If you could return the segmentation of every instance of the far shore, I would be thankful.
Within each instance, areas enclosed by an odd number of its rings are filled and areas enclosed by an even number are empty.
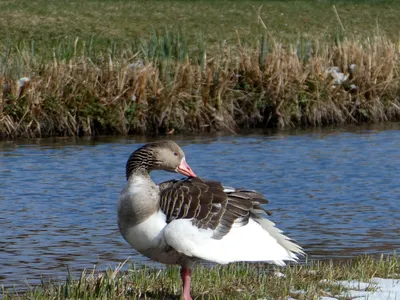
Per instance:
[[[321,50],[319,42],[311,42],[301,53],[292,45],[286,45],[276,42],[267,47],[267,40],[262,38],[255,47],[243,47],[240,43],[222,50],[221,55],[207,56],[205,50],[201,59],[195,61],[187,55],[178,60],[173,54],[180,46],[177,37],[170,33],[163,37],[158,37],[157,47],[161,47],[168,37],[173,40],[166,51],[171,55],[166,57],[161,53],[146,59],[135,58],[129,61],[127,57],[136,55],[123,48],[119,49],[119,56],[104,55],[96,58],[75,54],[67,58],[61,55],[45,63],[28,53],[24,58],[29,76],[18,78],[0,76],[0,81],[3,91],[0,101],[0,138],[29,137],[118,135],[139,134],[145,135],[196,134],[215,132],[233,133],[256,128],[274,128],[278,130],[292,128],[310,128],[351,124],[394,122],[400,120],[400,70],[398,44],[378,35],[367,41],[344,40],[339,44],[326,44]],[[77,41],[76,47],[85,47],[84,43]],[[18,56],[8,60],[17,64]]]
[[[389,0],[376,2],[371,0],[337,1],[273,1],[140,1],[57,1],[50,5],[44,0],[34,1],[22,0],[14,3],[7,1],[0,3],[4,23],[0,20],[3,30],[0,34],[0,138],[69,136],[198,134],[220,132],[235,133],[256,128],[288,129],[393,122],[400,120],[400,41],[398,37],[400,2]],[[98,23],[99,18],[103,18],[104,25]]]

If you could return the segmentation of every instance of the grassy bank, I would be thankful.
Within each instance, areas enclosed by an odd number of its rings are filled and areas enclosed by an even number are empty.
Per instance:
[[[304,34],[320,40],[329,39],[336,35],[338,29],[344,28],[346,33],[358,39],[383,34],[392,39],[398,39],[400,3],[395,0],[320,0],[285,1],[267,0],[261,1],[239,0],[222,1],[202,0],[151,1],[119,0],[96,0],[84,1],[74,0],[66,1],[34,0],[36,1],[22,0],[17,1],[5,0],[0,2],[0,40],[20,41],[33,40],[38,44],[43,44],[45,49],[50,49],[62,41],[79,37],[85,41],[93,37],[96,42],[96,48],[107,47],[111,41],[118,43],[129,43],[136,39],[149,36],[154,28],[159,31],[166,29],[175,32],[182,31],[195,48],[200,34],[209,49],[218,49],[224,40],[229,44],[236,43],[237,33],[249,42],[255,41],[263,30],[258,17],[262,19],[269,33],[285,42],[295,42],[300,34]]]
[[[271,127],[281,128],[400,120],[399,80],[400,72],[399,58],[400,44],[396,31],[400,4],[394,1],[375,1],[331,2],[296,1],[292,2],[276,1],[263,3],[244,1],[166,1],[62,1],[52,2],[41,0],[35,2],[21,1],[5,1],[0,4],[2,19],[13,21],[2,24],[5,29],[0,35],[0,84],[3,89],[0,100],[0,137],[24,137],[110,134],[191,132],[195,133],[218,131],[236,132],[241,129]]]
[[[235,132],[241,128],[315,126],[330,124],[395,121],[400,119],[400,84],[399,44],[382,37],[375,37],[366,41],[343,40],[333,44],[321,43],[317,40],[301,40],[296,44],[286,46],[269,38],[261,38],[254,47],[246,48],[238,42],[233,46],[226,46],[219,55],[208,56],[206,49],[200,47],[197,57],[188,57],[179,35],[168,33],[155,35],[146,44],[134,45],[130,48],[112,48],[95,56],[90,54],[90,46],[83,41],[60,45],[52,54],[53,58],[44,61],[31,52],[29,45],[22,46],[18,52],[11,53],[4,62],[8,71],[18,71],[30,77],[29,82],[11,80],[12,76],[0,78],[4,90],[0,104],[0,132],[3,137],[69,135],[149,133],[222,131]],[[340,81],[338,76],[347,76],[346,80]],[[330,67],[337,67],[339,71],[333,72]]]
[[[382,257],[377,259],[369,256],[357,258],[351,261],[333,261],[314,262],[304,265],[293,265],[282,268],[259,264],[234,264],[226,266],[205,267],[199,266],[195,269],[192,285],[192,296],[198,299],[285,299],[290,296],[299,299],[317,299],[322,296],[336,296],[345,294],[346,288],[342,285],[337,283],[338,280],[357,280],[368,282],[372,277],[393,278],[399,278],[400,261],[397,256]],[[162,270],[130,268],[127,272],[122,272],[118,269],[105,272],[83,272],[80,278],[73,278],[69,276],[65,282],[59,283],[47,283],[23,293],[14,293],[10,291],[3,291],[3,299],[146,299],[177,299],[180,294],[180,285],[179,270],[176,266]],[[370,290],[374,290],[375,286],[371,285]]]

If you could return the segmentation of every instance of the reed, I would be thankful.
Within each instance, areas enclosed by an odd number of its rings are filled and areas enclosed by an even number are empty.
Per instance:
[[[400,267],[399,259],[396,255],[379,257],[363,256],[347,261],[315,261],[304,264],[275,267],[265,264],[231,264],[227,266],[198,266],[193,273],[192,294],[196,299],[284,299],[291,297],[298,299],[318,299],[322,296],[339,296],[345,300],[346,288],[336,281],[343,280],[359,280],[368,283],[372,277],[399,278],[398,271]],[[121,271],[122,265],[113,270],[109,269],[103,273],[95,270],[82,272],[78,278],[68,274],[65,282],[48,282],[36,287],[31,287],[25,291],[19,292],[3,289],[3,300],[14,299],[176,299],[180,293],[180,283],[179,270],[176,266],[160,269],[137,268],[133,265],[126,271]],[[373,283],[369,289],[374,290]]]
[[[273,127],[282,128],[301,126],[321,126],[329,124],[341,125],[351,123],[396,121],[400,119],[399,82],[399,43],[382,36],[358,40],[338,37],[332,42],[301,38],[296,43],[284,44],[271,35],[261,36],[254,45],[243,46],[239,37],[234,45],[225,44],[217,54],[209,55],[201,39],[197,43],[197,51],[190,54],[187,41],[181,33],[153,31],[151,38],[126,44],[111,44],[106,51],[97,52],[92,46],[93,40],[83,40],[77,39],[59,43],[50,53],[36,47],[35,42],[15,44],[2,43],[0,61],[0,84],[4,88],[0,100],[0,134],[4,137],[25,137],[110,134],[188,132],[230,131],[235,132],[241,129]]]

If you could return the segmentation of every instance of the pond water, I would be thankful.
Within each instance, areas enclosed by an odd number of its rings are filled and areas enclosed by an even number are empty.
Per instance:
[[[301,131],[269,134],[264,133],[224,136],[186,137],[172,136],[184,149],[189,164],[199,176],[222,181],[226,185],[253,189],[264,193],[270,201],[267,208],[273,212],[271,219],[291,237],[304,247],[310,259],[348,258],[361,254],[392,254],[400,249],[400,127],[398,123],[384,126],[368,128],[355,127],[338,130]],[[133,251],[119,234],[116,221],[116,201],[125,182],[125,162],[133,150],[151,139],[133,137],[113,138],[90,139],[57,138],[0,142],[0,286],[23,288],[47,279],[65,279],[67,268],[77,272],[83,269],[115,267],[129,257],[138,264],[151,263]],[[157,181],[180,177],[171,173],[155,172],[153,178]]]

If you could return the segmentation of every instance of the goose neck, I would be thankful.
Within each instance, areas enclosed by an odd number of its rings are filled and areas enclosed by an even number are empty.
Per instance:
[[[126,166],[126,178],[128,179],[133,176],[140,176],[149,177],[149,174],[153,168],[155,163],[154,153],[148,149],[139,149],[132,154],[128,160]]]

